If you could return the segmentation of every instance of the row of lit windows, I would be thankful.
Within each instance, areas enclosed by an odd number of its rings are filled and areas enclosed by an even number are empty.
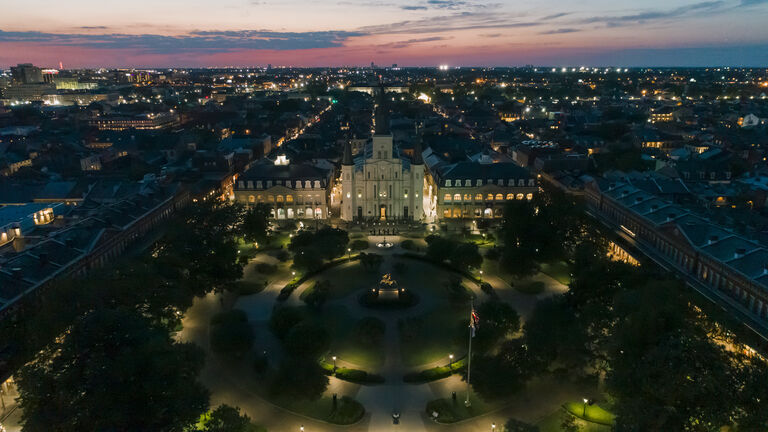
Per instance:
[[[472,194],[466,194],[462,195],[457,193],[453,195],[449,194],[444,194],[444,202],[469,202],[473,201],[473,197]],[[484,200],[483,194],[479,193],[474,196],[474,202],[475,201],[505,201],[505,197],[502,193],[494,194],[487,194]],[[534,197],[532,193],[525,194],[519,193],[518,194],[508,193],[506,196],[506,200],[510,201],[515,199],[520,200],[526,199],[530,200]]]
[[[309,180],[301,181],[303,180],[296,180],[293,182],[290,180],[276,180],[274,184],[279,186],[285,184],[286,187],[291,188],[293,184],[297,188],[302,188],[309,189],[313,188],[318,189],[321,187],[320,181],[316,180],[313,181]],[[263,183],[261,180],[257,180],[254,188],[254,182],[250,180],[246,181],[240,180],[238,182],[238,189],[263,189]],[[270,188],[274,186],[272,180],[266,180],[266,188]]]
[[[505,185],[511,186],[526,186],[526,184],[531,187],[535,186],[535,179],[518,179],[517,181],[514,179],[508,179]],[[495,183],[493,179],[478,179],[474,181],[474,186],[492,185],[495,184],[504,187],[505,183],[504,179],[497,179]],[[462,183],[462,179],[454,180],[447,179],[445,182],[445,187],[461,187]],[[463,180],[463,186],[468,187],[473,186],[473,180],[468,179]]]
[[[294,196],[289,194],[284,196],[282,195],[266,195],[266,201],[271,203],[276,202],[280,203],[285,202],[290,203],[294,202]],[[265,202],[265,197],[262,195],[248,195],[248,202],[252,203],[259,202]],[[307,195],[308,202],[312,201],[312,197]],[[319,200],[319,196],[314,196],[315,201]],[[302,196],[300,196],[298,201],[302,201]]]

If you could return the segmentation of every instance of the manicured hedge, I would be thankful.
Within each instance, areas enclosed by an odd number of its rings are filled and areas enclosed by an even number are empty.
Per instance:
[[[440,366],[420,371],[407,374],[403,377],[404,382],[413,383],[420,383],[429,382],[449,377],[453,374],[462,371],[466,366],[466,358],[463,358],[453,362],[452,366]]]
[[[351,368],[337,367],[334,372],[333,364],[328,362],[320,361],[320,366],[327,375],[332,376],[345,381],[362,384],[379,384],[385,382],[384,378],[381,375],[369,373],[365,371]]]

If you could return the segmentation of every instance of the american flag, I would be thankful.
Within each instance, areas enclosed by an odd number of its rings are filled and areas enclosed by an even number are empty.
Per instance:
[[[471,313],[470,326],[472,334],[472,337],[475,337],[475,334],[476,330],[479,326],[479,316],[474,309],[475,308],[472,308]]]

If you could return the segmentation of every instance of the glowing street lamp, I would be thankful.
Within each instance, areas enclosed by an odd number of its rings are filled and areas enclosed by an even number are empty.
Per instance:
[[[337,357],[335,356],[332,357],[333,363],[333,367],[335,371],[337,367],[337,365],[336,360],[337,362]]]
[[[492,432],[496,430],[496,425],[497,424],[493,423],[492,422],[491,429]]]
[[[583,413],[582,417],[585,418],[586,412],[586,408],[588,401],[588,399],[584,398],[583,401],[584,402],[583,409]]]
[[[449,369],[452,369],[452,364],[454,357],[454,355],[453,354],[449,354]]]
[[[351,248],[349,248],[347,249],[348,255],[348,260],[351,260]]]

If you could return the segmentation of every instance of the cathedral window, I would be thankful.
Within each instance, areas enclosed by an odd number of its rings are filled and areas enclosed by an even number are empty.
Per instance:
[[[471,201],[472,199],[472,198],[471,194],[464,194],[464,201]]]
[[[255,201],[255,196],[253,195],[249,195],[248,200],[250,203],[254,203]]]
[[[445,202],[450,202],[451,200],[451,195],[449,194],[445,194],[444,199]]]
[[[461,194],[454,194],[453,199],[454,201],[459,202],[461,201]]]

